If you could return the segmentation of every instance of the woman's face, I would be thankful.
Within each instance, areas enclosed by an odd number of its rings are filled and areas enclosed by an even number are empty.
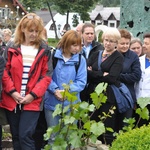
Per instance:
[[[80,50],[80,45],[74,44],[70,46],[70,53],[73,54],[77,54]]]
[[[130,45],[130,50],[134,51],[138,56],[140,56],[142,52],[142,45],[141,47],[140,43],[136,42]]]
[[[35,41],[37,39],[39,32],[35,27],[31,27],[30,29],[23,29],[22,32],[24,32],[25,38],[25,43],[30,45],[30,43]]]
[[[118,42],[117,46],[117,50],[122,53],[124,53],[128,51],[130,43],[130,39],[124,38],[122,37]]]
[[[116,46],[117,42],[115,39],[109,36],[105,36],[103,40],[104,49],[108,52],[110,52],[114,50]]]

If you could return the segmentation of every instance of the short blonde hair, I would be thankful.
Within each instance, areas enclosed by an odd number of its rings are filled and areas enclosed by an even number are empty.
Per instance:
[[[12,31],[8,28],[4,29],[3,29],[2,33],[3,31],[3,34],[8,34],[6,35],[12,36]]]
[[[112,37],[115,41],[117,41],[121,39],[121,35],[118,29],[116,28],[108,27],[106,31],[104,31],[102,35],[102,39],[103,41],[106,36]]]

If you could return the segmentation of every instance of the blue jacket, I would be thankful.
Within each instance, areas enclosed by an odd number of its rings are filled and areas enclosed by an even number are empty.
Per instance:
[[[114,93],[116,100],[119,112],[122,113],[126,112],[129,108],[132,108],[132,110],[134,106],[134,102],[132,98],[131,94],[129,90],[124,83],[120,83],[120,87],[116,87],[116,86],[112,84],[111,87]]]
[[[76,72],[74,64],[79,62],[79,54],[76,54],[71,57],[67,62],[64,61],[61,50],[57,49],[54,57],[58,58],[57,64],[53,72],[52,79],[52,81],[47,90],[45,96],[44,107],[47,109],[51,110],[55,110],[55,106],[62,103],[61,101],[57,100],[55,96],[54,95],[55,90],[58,89],[62,90],[64,89],[62,85],[63,83],[68,84],[72,79],[73,83],[70,87],[70,92],[77,92],[78,99],[74,102],[76,103],[80,101],[80,94],[79,94],[84,88],[86,84],[87,78],[87,67],[85,58],[82,55],[81,58],[80,65],[77,72]],[[65,106],[69,105],[69,101],[67,100],[64,101],[64,106]]]

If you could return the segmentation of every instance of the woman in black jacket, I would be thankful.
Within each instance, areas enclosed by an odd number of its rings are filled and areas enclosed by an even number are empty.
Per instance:
[[[129,49],[130,44],[131,40],[131,36],[130,32],[125,29],[120,29],[119,31],[121,35],[121,39],[118,41],[117,50],[122,54],[124,58],[123,67],[122,71],[120,75],[120,81],[125,84],[128,88],[130,92],[136,108],[136,101],[137,101],[135,93],[135,83],[139,81],[141,77],[141,73],[140,64],[139,58],[137,54]],[[134,110],[131,108],[132,109],[128,109],[126,112],[122,113],[119,114],[118,123],[119,130],[120,128],[121,130],[124,125],[125,127],[125,124],[123,122],[124,118],[131,118],[133,115]]]
[[[118,41],[121,37],[120,33],[119,33],[118,29],[114,28],[108,28],[106,32],[104,32],[102,36],[104,48],[104,50],[93,53],[93,55],[89,58],[88,63],[88,87],[87,92],[89,103],[92,103],[90,98],[90,94],[94,91],[96,86],[100,83],[103,82],[108,83],[108,86],[106,92],[107,99],[106,103],[101,106],[99,110],[98,110],[93,114],[91,119],[98,121],[99,121],[99,116],[104,112],[107,114],[112,107],[115,106],[117,107],[115,97],[111,88],[109,85],[113,84],[119,87],[120,85],[119,76],[122,70],[123,61],[123,57],[116,49],[116,48]],[[114,113],[111,118],[107,118],[104,123],[106,128],[107,127],[111,127],[114,131],[117,131],[117,123],[116,125],[117,112],[117,108]],[[114,138],[113,133],[109,132],[106,132],[103,136],[103,138],[99,136],[99,140],[103,140],[101,141],[106,144],[111,144]],[[100,62],[100,58],[101,56],[101,60]]]

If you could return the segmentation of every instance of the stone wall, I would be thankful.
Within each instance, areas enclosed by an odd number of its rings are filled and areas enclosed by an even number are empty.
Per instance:
[[[149,20],[150,14],[150,0],[120,0],[120,8],[121,6],[120,15],[120,27],[118,28],[125,28],[133,34],[133,36],[138,37],[142,39],[144,33],[150,32],[150,18]]]

